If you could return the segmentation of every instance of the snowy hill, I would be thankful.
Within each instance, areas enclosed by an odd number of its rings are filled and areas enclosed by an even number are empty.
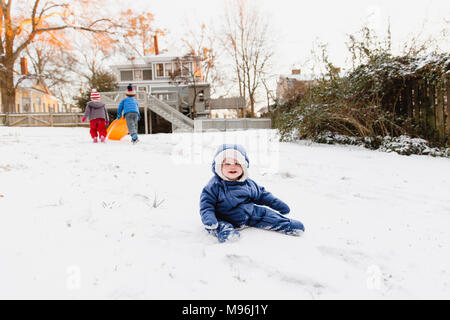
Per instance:
[[[450,159],[421,156],[402,156],[351,147],[297,143],[278,143],[273,131],[238,132],[233,134],[160,134],[140,137],[141,142],[134,146],[127,141],[92,144],[86,128],[0,128],[0,298],[121,299],[384,299],[450,298],[450,231]],[[305,223],[306,233],[300,238],[263,230],[247,229],[241,231],[241,239],[236,243],[221,244],[203,230],[199,215],[199,197],[201,190],[211,177],[211,160],[216,147],[223,142],[238,142],[247,147],[250,160],[250,177],[290,205],[290,216]]]

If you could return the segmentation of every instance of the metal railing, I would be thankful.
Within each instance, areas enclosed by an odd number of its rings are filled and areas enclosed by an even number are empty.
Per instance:
[[[185,129],[193,130],[194,126],[193,120],[186,116],[170,105],[164,101],[161,100],[146,92],[137,92],[135,97],[140,107],[147,107],[154,112],[176,126],[180,127],[181,125]],[[121,100],[126,97],[126,92],[101,92],[102,100],[106,105],[107,109],[113,109],[117,108]],[[173,101],[176,103],[179,101]]]

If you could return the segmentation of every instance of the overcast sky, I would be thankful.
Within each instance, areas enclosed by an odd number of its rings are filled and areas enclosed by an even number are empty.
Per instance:
[[[271,25],[276,35],[277,48],[274,62],[280,73],[289,73],[292,67],[299,66],[307,60],[314,43],[320,41],[329,45],[330,58],[337,65],[345,65],[348,55],[345,43],[348,39],[348,35],[356,32],[365,24],[373,28],[381,35],[386,35],[388,20],[390,20],[393,44],[393,50],[398,49],[403,41],[418,34],[424,37],[431,35],[442,38],[441,46],[445,51],[450,51],[450,41],[448,37],[444,39],[439,33],[446,26],[449,30],[450,22],[450,0],[354,0],[315,0],[311,1],[289,0],[249,0],[260,8],[262,12],[269,16]],[[224,0],[169,0],[159,1],[137,0],[121,1],[125,10],[128,4],[133,9],[144,9],[154,13],[157,25],[169,29],[170,35],[161,44],[169,49],[184,33],[186,24],[196,20],[214,24],[218,27],[223,10]]]

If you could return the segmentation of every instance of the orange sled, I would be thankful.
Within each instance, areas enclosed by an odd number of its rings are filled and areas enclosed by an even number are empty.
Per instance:
[[[122,118],[114,120],[109,126],[107,129],[107,138],[111,140],[120,140],[125,136],[128,134],[128,129],[127,125],[126,120],[123,116]]]

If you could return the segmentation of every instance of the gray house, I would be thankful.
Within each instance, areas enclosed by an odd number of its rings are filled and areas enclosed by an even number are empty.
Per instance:
[[[210,99],[210,84],[204,81],[201,68],[201,64],[196,55],[172,55],[168,53],[163,53],[137,58],[133,58],[126,63],[110,66],[117,78],[118,91],[101,93],[102,99],[106,104],[109,113],[114,115],[121,100],[125,97],[126,88],[130,83],[137,91],[136,98],[140,106],[141,118],[139,125],[141,133],[149,133],[187,131],[191,131],[201,128],[223,130],[228,126],[221,121],[217,127],[215,119],[210,119],[211,110],[222,109],[240,109],[245,115],[245,100],[241,97]],[[235,121],[232,126],[227,127],[237,130],[241,127],[248,128],[248,124],[242,119],[239,123]]]
[[[185,114],[191,114],[195,99],[195,109],[197,117],[206,117],[210,114],[206,103],[210,98],[210,84],[203,81],[200,63],[196,57],[191,55],[180,56],[164,53],[161,54],[132,59],[128,64],[116,65],[111,66],[118,80],[119,91],[125,91],[128,84],[132,84],[138,92],[146,92],[176,108],[179,111]]]

